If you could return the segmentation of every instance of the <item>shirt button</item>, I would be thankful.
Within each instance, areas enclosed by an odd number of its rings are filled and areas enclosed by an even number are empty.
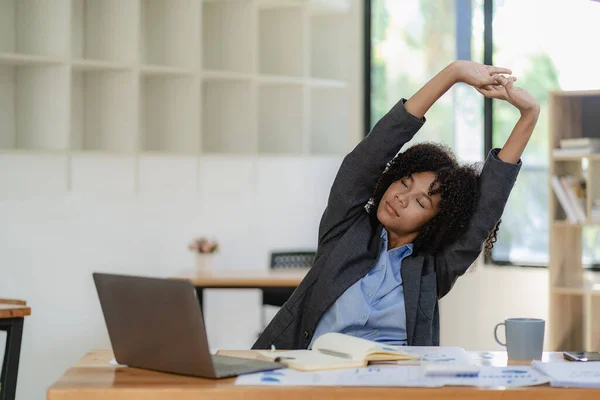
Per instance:
[[[368,297],[372,297],[373,296],[372,293],[368,293]]]
[[[367,316],[366,313],[363,313],[362,316],[364,318]]]
[[[308,340],[310,337],[310,332],[307,330],[305,330],[303,334],[305,340]]]

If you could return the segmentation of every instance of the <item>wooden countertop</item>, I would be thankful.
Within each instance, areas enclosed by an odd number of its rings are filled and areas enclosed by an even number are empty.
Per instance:
[[[288,287],[295,288],[303,280],[309,269],[291,269],[289,270],[215,270],[210,272],[200,273],[191,270],[185,271],[178,275],[173,277],[177,279],[186,279],[192,281],[194,286],[206,288],[250,288],[273,287]]]
[[[150,400],[164,399],[181,400],[216,399],[272,400],[338,399],[342,400],[383,399],[421,399],[425,400],[446,399],[492,399],[531,400],[538,399],[561,400],[597,400],[600,396],[600,389],[580,389],[552,388],[547,385],[513,389],[481,389],[469,387],[423,388],[343,387],[297,387],[235,386],[235,378],[219,380],[196,378],[111,365],[108,363],[113,357],[111,350],[96,350],[90,352],[65,373],[48,391],[48,400],[135,400],[139,399]],[[496,366],[519,365],[524,363],[508,361],[505,352],[489,352],[491,358],[481,358],[479,352],[471,352],[472,356],[477,363]],[[251,351],[231,351],[219,351],[218,354],[253,358],[255,353]],[[545,353],[543,360],[562,360],[561,353]]]
[[[2,319],[23,317],[31,315],[31,308],[27,306],[22,305],[6,304],[0,304],[0,318]]]

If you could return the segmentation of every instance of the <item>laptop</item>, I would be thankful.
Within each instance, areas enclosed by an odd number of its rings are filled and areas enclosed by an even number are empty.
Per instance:
[[[211,355],[201,310],[195,288],[189,280],[164,279],[99,273],[94,273],[93,276],[114,354],[117,362],[128,366],[159,371],[208,378],[223,378],[249,373],[279,369],[284,367],[280,363],[215,355]]]

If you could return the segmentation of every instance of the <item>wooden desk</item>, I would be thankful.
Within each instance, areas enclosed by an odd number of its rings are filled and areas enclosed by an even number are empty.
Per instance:
[[[4,356],[2,363],[2,371],[0,375],[0,400],[14,400],[16,393],[17,382],[24,322],[25,317],[31,315],[31,308],[27,306],[25,301],[21,300],[16,300],[0,299],[0,331],[6,331],[6,342]]]
[[[97,350],[89,353],[63,375],[48,391],[48,400],[154,400],[161,399],[184,400],[214,399],[276,400],[337,399],[341,400],[384,399],[396,400],[401,399],[445,400],[452,399],[493,399],[528,400],[538,399],[561,400],[597,400],[600,396],[600,389],[577,389],[551,388],[547,385],[514,389],[480,389],[468,387],[426,388],[315,387],[262,387],[234,386],[235,378],[220,380],[203,379],[108,365],[113,356],[110,350]],[[483,365],[493,365],[502,366],[520,364],[507,361],[505,352],[492,352],[493,359],[482,359],[476,351],[471,354],[477,362]],[[254,351],[222,351],[218,354],[250,357],[254,357]],[[544,355],[544,360],[562,360],[560,353],[549,353]]]
[[[192,271],[187,271],[173,278],[189,280],[195,285],[201,307],[203,306],[203,295],[204,289],[254,289],[277,288],[294,288],[298,286],[307,273],[309,269],[295,269],[291,270],[257,270],[255,271],[215,270],[209,273],[204,273],[200,274]]]
[[[5,304],[0,303],[0,319],[18,318],[22,318],[31,314],[31,308],[27,306],[23,305]]]

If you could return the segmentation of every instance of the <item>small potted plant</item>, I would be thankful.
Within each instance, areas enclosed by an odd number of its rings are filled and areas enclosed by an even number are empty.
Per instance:
[[[193,240],[188,246],[189,249],[193,251],[196,255],[196,264],[198,272],[201,273],[209,271],[212,269],[213,263],[214,253],[216,253],[219,248],[219,244],[215,241],[210,240],[204,237],[200,237]]]

